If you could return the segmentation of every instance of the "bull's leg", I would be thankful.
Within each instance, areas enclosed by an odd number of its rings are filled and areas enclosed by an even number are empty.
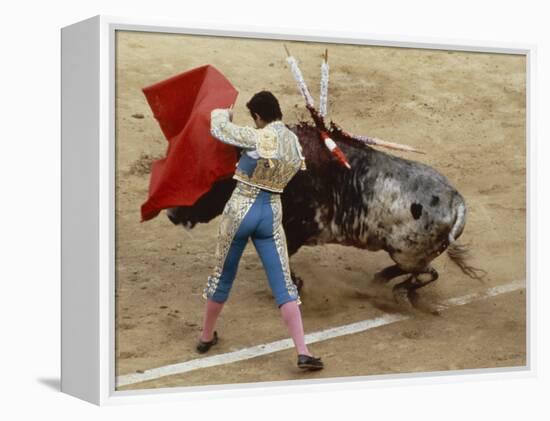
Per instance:
[[[373,281],[379,283],[386,283],[397,277],[408,273],[403,270],[397,265],[393,265],[388,267],[387,267],[380,271],[374,274]]]
[[[393,265],[383,269],[380,271],[375,273],[372,280],[373,284],[385,284],[397,277],[403,275],[410,273],[403,270],[397,265]],[[372,299],[373,297],[372,292],[361,291],[357,290],[356,293],[357,296],[363,298]]]
[[[432,267],[428,265],[422,272],[416,273],[410,276],[404,281],[398,284],[393,287],[393,294],[395,299],[398,303],[403,304],[408,307],[411,307],[416,300],[416,291],[421,288],[437,280],[439,276],[437,271]]]
[[[291,270],[291,277],[293,282],[296,286],[298,290],[298,292],[301,292],[303,285],[303,279],[295,274],[294,271]]]
[[[394,298],[397,303],[406,307],[412,307],[411,301],[409,297],[409,294],[416,275],[412,275],[400,283],[395,285],[392,290]]]
[[[299,249],[303,244],[300,238],[295,235],[296,230],[290,229],[287,227],[285,227],[286,236],[287,240],[287,245],[289,258],[291,258]],[[291,267],[291,278],[293,282],[296,286],[300,294],[303,287],[304,283],[303,279],[295,274]]]
[[[428,266],[424,271],[415,275],[415,279],[413,283],[410,288],[411,291],[416,291],[416,290],[425,286],[437,280],[439,276],[437,271],[432,267]]]

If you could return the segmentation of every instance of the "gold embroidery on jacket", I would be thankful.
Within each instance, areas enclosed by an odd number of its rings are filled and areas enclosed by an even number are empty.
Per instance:
[[[260,157],[254,170],[250,176],[244,171],[237,169],[233,178],[248,184],[252,185],[275,192],[282,193],[285,187],[292,178],[305,164],[301,152],[298,140],[295,134],[288,129],[282,121],[276,121],[267,126],[270,132],[276,132],[275,143],[266,135],[266,139],[262,148],[258,148],[258,153]]]
[[[268,159],[277,157],[278,149],[277,133],[272,130],[268,128],[263,129],[259,130],[258,135],[257,145],[256,149],[260,157]]]
[[[297,153],[300,158],[300,170],[305,170],[307,169],[302,149],[297,137],[279,120],[270,123],[265,127],[261,129],[257,129],[247,126],[239,126],[232,123],[229,119],[229,113],[227,109],[214,109],[211,113],[211,134],[222,142],[235,146],[249,150],[256,150],[261,158],[266,158],[269,168],[275,168],[273,157],[284,160],[288,157],[286,153],[279,153],[278,138],[296,145]],[[291,154],[294,155],[294,149]]]

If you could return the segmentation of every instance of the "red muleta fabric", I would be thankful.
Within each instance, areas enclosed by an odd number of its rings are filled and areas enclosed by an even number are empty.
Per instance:
[[[141,223],[154,218],[164,209],[177,206],[192,205],[219,180],[233,175],[238,157],[238,149],[214,139],[210,133],[210,112],[216,108],[228,108],[235,103],[238,92],[219,70],[209,64],[188,71],[143,89],[145,96],[162,131],[168,142],[166,157],[153,163],[150,180],[148,200],[141,206]]]

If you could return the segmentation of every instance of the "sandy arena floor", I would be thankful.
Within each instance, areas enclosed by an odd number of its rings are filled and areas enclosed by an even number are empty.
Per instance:
[[[439,280],[421,290],[421,301],[427,305],[526,278],[526,158],[525,113],[526,62],[523,56],[340,45],[328,44],[331,69],[329,115],[351,132],[403,143],[428,151],[427,155],[399,154],[429,164],[448,177],[466,199],[469,214],[461,242],[472,243],[473,264],[489,272],[484,283],[467,278],[444,254],[433,263],[440,275]],[[235,109],[235,123],[252,124],[244,104],[258,90],[269,89],[279,98],[287,125],[308,117],[286,62],[282,42],[130,32],[120,32],[117,43],[117,88],[116,307],[116,366],[118,376],[200,357],[194,349],[200,330],[203,308],[202,291],[211,268],[219,218],[195,227],[189,237],[182,228],[173,226],[163,213],[150,222],[140,223],[140,206],[147,198],[150,160],[164,155],[166,142],[140,89],[188,69],[209,63],[221,70],[240,92]],[[444,311],[439,317],[416,310],[408,320],[360,333],[313,344],[309,348],[326,363],[324,371],[301,373],[295,366],[296,352],[292,349],[244,361],[121,387],[131,389],[356,376],[478,368],[522,366],[526,364],[526,300],[525,289]],[[387,254],[333,245],[302,248],[292,259],[292,266],[305,282],[302,311],[306,333],[376,317],[394,310],[390,287],[379,288],[369,283],[373,273],[392,263]],[[222,340],[208,355],[220,354],[288,337],[259,260],[250,242],[242,258],[232,294],[216,327]],[[320,64],[326,44],[285,42],[299,61],[314,98],[318,98]],[[356,290],[366,292],[371,298],[359,297]]]

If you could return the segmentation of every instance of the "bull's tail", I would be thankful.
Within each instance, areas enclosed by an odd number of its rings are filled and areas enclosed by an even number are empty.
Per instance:
[[[487,273],[485,270],[471,266],[467,261],[471,258],[470,253],[470,244],[459,244],[458,242],[454,242],[447,247],[447,252],[452,261],[461,269],[461,271],[471,278],[481,281]]]
[[[457,238],[461,235],[466,223],[466,208],[464,200],[458,193],[454,198],[453,202],[455,215],[455,220],[450,232],[449,231],[448,238],[449,244],[453,244]],[[454,204],[458,201],[458,203]]]
[[[455,214],[455,219],[452,227],[448,235],[449,245],[447,249],[448,254],[451,259],[461,270],[464,273],[472,279],[482,280],[487,273],[485,270],[471,266],[468,262],[471,258],[469,244],[460,244],[455,241],[462,233],[464,229],[466,221],[466,207],[464,199],[457,193],[454,198],[453,202],[453,206]]]

